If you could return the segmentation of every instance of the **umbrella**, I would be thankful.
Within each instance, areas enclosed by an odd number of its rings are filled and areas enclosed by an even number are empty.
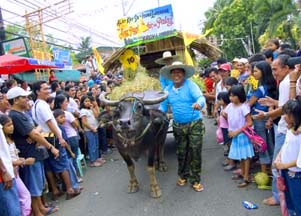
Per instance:
[[[61,64],[57,64],[53,62],[45,60],[40,60],[31,58],[27,58],[14,55],[3,55],[1,56],[0,57],[0,74],[11,74],[23,72],[36,69],[56,68],[60,68],[65,67]]]

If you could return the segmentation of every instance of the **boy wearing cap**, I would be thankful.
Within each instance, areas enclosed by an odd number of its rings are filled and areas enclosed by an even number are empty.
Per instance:
[[[202,119],[201,109],[205,107],[206,100],[198,86],[192,81],[188,80],[195,72],[194,67],[176,61],[172,63],[172,65],[164,67],[160,70],[161,75],[166,79],[173,81],[173,85],[169,85],[165,89],[169,94],[167,99],[160,104],[160,110],[164,112],[168,112],[168,106],[170,106],[173,114],[173,131],[176,141],[178,164],[178,172],[179,178],[176,185],[183,186],[189,181],[196,192],[204,191],[204,188],[200,181],[201,179],[200,173],[201,175],[202,156],[201,158],[203,137],[205,129]]]

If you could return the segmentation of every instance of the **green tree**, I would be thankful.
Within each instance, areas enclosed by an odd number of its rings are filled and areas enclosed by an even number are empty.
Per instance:
[[[214,6],[207,11],[205,13],[206,20],[204,24],[204,30],[208,30],[214,27],[214,23],[217,17],[223,9],[225,6],[229,5],[234,1],[232,0],[216,0],[216,3],[215,1]],[[205,32],[206,31],[202,32],[205,33]]]
[[[241,0],[235,0],[229,5],[224,6],[218,15],[214,23],[212,32],[215,36],[220,37],[220,35],[223,35],[223,39],[221,42],[221,48],[224,52],[226,58],[230,60],[237,56],[249,56],[245,48],[245,45],[248,44],[248,38],[251,38],[251,23],[253,23],[255,18],[252,12],[253,8],[254,0],[245,1]],[[258,45],[255,39],[255,49],[258,50]],[[256,37],[257,39],[257,35],[252,35]],[[254,31],[253,34],[257,34]]]
[[[81,37],[81,41],[78,48],[80,50],[79,53],[76,54],[76,58],[77,58],[79,62],[83,62],[86,58],[87,55],[90,55],[91,51],[92,53],[91,41],[92,43],[91,37],[87,36],[89,37]]]
[[[20,37],[20,35],[26,35],[26,31],[25,31],[24,27],[17,25],[6,25],[5,28],[6,36],[6,40],[12,39],[15,38]]]
[[[257,19],[255,20],[256,24],[256,28],[258,32],[258,34],[263,36],[268,39],[269,38],[274,38],[278,37],[285,41],[290,42],[293,47],[296,47],[296,41],[300,35],[294,33],[298,33],[293,31],[294,28],[300,27],[300,20],[297,18],[299,15],[297,8],[297,4],[291,0],[255,0],[254,7],[254,11],[256,14]]]
[[[246,1],[240,0],[216,0],[214,6],[205,13],[206,19],[203,32],[210,30],[210,36],[214,36],[220,39],[222,34],[224,39],[220,41],[221,46],[220,47],[224,52],[225,57],[229,59],[235,56],[246,55],[246,54],[243,44],[240,39],[241,37],[247,43],[246,37],[250,37],[253,36],[255,49],[256,52],[260,51],[259,41],[262,47],[269,38],[281,38],[282,41],[290,43],[295,49],[297,41],[300,45],[301,31],[301,0],[250,0]]]

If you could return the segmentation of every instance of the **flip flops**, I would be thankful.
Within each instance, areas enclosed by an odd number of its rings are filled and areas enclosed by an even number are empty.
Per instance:
[[[184,186],[186,184],[187,180],[185,179],[179,178],[177,181],[177,185],[180,186]]]
[[[192,188],[195,190],[193,191],[200,192],[204,190],[204,186],[200,183],[194,183],[192,186]]]
[[[46,211],[46,215],[50,215],[58,211],[60,209],[58,207],[54,206],[50,207],[49,206],[47,213]]]

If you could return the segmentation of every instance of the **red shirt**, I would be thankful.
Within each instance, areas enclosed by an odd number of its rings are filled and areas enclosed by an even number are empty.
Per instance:
[[[0,170],[0,183],[4,182],[3,181],[2,176],[2,172]]]
[[[58,80],[54,75],[50,75],[49,78],[49,83],[52,83],[54,81],[58,81]]]
[[[213,86],[214,82],[210,77],[206,77],[204,80],[207,92],[212,92],[213,90]]]

